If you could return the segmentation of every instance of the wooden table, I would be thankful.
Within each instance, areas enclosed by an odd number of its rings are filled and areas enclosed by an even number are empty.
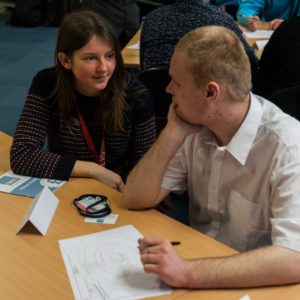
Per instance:
[[[140,66],[140,53],[139,49],[135,49],[129,48],[128,47],[133,45],[139,42],[140,40],[140,36],[141,32],[139,29],[122,51],[122,56],[126,67],[137,68],[141,67]],[[251,47],[253,47],[256,41],[261,39],[253,39],[245,37],[246,41],[248,42]],[[260,28],[258,29],[267,29],[268,27],[268,23],[266,22],[261,22],[260,24]],[[259,49],[254,48],[255,54],[256,54],[259,59],[261,55],[261,53],[257,50]],[[241,25],[238,26],[242,29],[241,30],[245,29],[246,28]]]
[[[244,35],[245,40],[248,42],[248,43],[253,49],[255,53],[258,58],[259,60],[260,58],[262,53],[259,49],[255,47],[255,42],[261,40],[266,40],[266,38],[249,38]],[[262,30],[268,30],[269,22],[267,22],[261,21],[259,25],[259,29]],[[239,27],[242,31],[247,29],[245,28],[247,27],[242,26],[244,25],[239,24]]]
[[[188,258],[222,256],[236,253],[232,249],[174,220],[169,218],[155,210],[135,211],[128,211],[122,201],[122,194],[94,180],[74,178],[61,187],[56,194],[60,201],[57,209],[45,237],[30,228],[16,235],[17,229],[32,199],[0,192],[0,299],[10,300],[15,299],[43,299],[60,300],[74,299],[71,287],[58,244],[58,240],[79,236],[129,224],[133,225],[144,235],[158,235],[173,240],[181,240],[181,245],[175,248],[182,256]],[[255,289],[198,290],[194,291],[179,289],[174,290],[170,295],[152,298],[156,299],[174,299],[237,300],[248,293],[252,300],[259,299],[270,299],[287,300],[299,299],[300,291],[300,284],[291,286]],[[120,215],[115,225],[85,223],[72,204],[72,199],[84,193],[99,193],[107,195],[111,200],[112,211]],[[9,169],[9,150],[12,139],[7,135],[0,132],[0,175]]]
[[[139,68],[140,66],[140,54],[139,49],[136,49],[128,48],[128,46],[131,46],[139,42],[140,40],[140,31],[139,29],[136,33],[128,43],[124,49],[122,51],[122,55],[124,62],[125,66],[128,67],[135,68]]]

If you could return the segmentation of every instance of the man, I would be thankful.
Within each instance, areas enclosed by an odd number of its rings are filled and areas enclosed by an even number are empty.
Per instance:
[[[154,10],[145,17],[141,30],[140,47],[140,56],[141,68],[144,70],[155,67],[165,67],[169,68],[171,58],[177,43],[185,34],[197,28],[210,25],[214,25],[223,26],[235,32],[242,42],[245,48],[251,64],[253,76],[257,71],[258,61],[253,50],[244,38],[242,32],[232,17],[228,14],[217,7],[207,4],[207,0],[173,0],[174,4],[164,5]]]
[[[170,64],[170,75],[172,79],[167,89],[173,98],[168,117],[168,122],[154,145],[136,166],[129,176],[125,187],[124,198],[127,207],[131,209],[142,209],[154,207],[171,191],[188,191],[190,199],[190,223],[192,227],[244,253],[227,257],[186,260],[178,256],[170,242],[158,237],[146,237],[139,240],[141,248],[141,260],[146,272],[155,273],[171,286],[190,288],[214,288],[277,285],[300,282],[300,123],[284,113],[267,100],[250,93],[251,85],[250,66],[243,47],[236,35],[224,27],[206,26],[195,30],[187,34],[177,45]]]

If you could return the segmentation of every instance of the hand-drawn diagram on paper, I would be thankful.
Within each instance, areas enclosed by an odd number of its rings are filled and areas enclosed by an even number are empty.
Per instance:
[[[140,258],[137,240],[142,235],[131,225],[125,226],[106,231],[74,238],[59,241],[60,247],[76,300],[102,300],[107,299],[114,300],[137,299],[171,293],[171,289],[167,286],[155,275],[144,273]]]

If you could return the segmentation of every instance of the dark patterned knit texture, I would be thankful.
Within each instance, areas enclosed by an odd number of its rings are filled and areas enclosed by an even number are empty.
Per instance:
[[[71,130],[60,120],[59,114],[56,106],[46,101],[46,97],[53,89],[56,80],[54,68],[43,70],[36,75],[30,88],[15,134],[11,151],[11,167],[14,172],[21,175],[68,180],[76,160],[95,161],[93,156],[88,148],[79,123],[73,126]],[[114,134],[105,134],[104,141],[105,141],[106,159],[105,163],[107,168],[119,174],[125,179],[131,169],[152,145],[155,139],[155,122],[153,114],[152,101],[147,90],[139,96],[135,106],[127,116],[128,120],[126,133]],[[96,148],[99,149],[102,138],[103,127],[96,122],[92,121],[98,99],[94,97],[87,97],[77,94],[77,101],[81,112],[85,119]],[[131,88],[142,88],[141,84],[135,80],[131,80]],[[47,149],[44,148],[47,137]]]
[[[146,16],[142,27],[141,34],[140,49],[141,65],[142,69],[147,69],[153,67],[168,67],[176,44],[185,34],[199,27],[210,25],[216,25],[223,26],[235,32],[243,44],[250,60],[253,75],[257,71],[258,61],[252,49],[242,36],[242,32],[231,16],[215,7],[203,4],[201,0],[178,0],[175,4],[163,6],[153,11]]]

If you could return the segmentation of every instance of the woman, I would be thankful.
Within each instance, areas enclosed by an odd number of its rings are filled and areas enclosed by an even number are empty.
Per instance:
[[[69,13],[62,21],[57,40],[55,55],[56,67],[40,71],[33,79],[16,131],[11,150],[11,168],[15,173],[23,175],[67,180],[71,177],[91,177],[121,191],[123,190],[123,182],[132,167],[154,142],[155,136],[155,123],[152,108],[151,98],[143,86],[125,72],[118,42],[112,30],[103,18],[95,13],[87,11]],[[47,150],[43,148],[47,136]]]

